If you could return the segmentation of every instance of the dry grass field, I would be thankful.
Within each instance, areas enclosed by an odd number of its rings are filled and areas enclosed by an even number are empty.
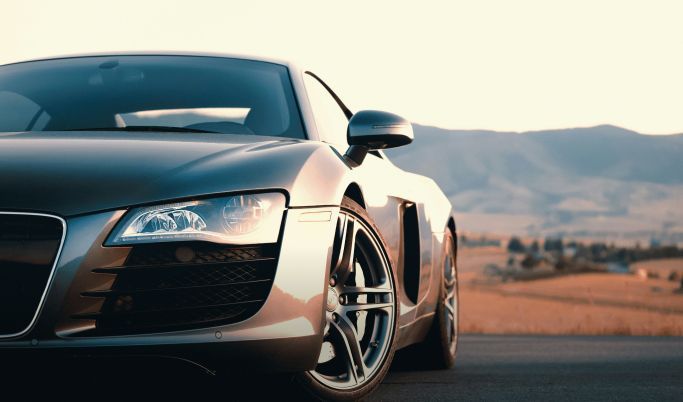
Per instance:
[[[597,335],[668,335],[683,336],[683,293],[679,291],[680,282],[667,280],[669,272],[683,266],[683,259],[654,261],[635,264],[631,269],[644,268],[651,272],[662,271],[658,278],[642,278],[636,275],[607,273],[588,273],[528,281],[506,282],[482,280],[483,266],[489,263],[500,264],[506,260],[506,253],[499,249],[463,249],[459,256],[461,330],[466,333],[509,334],[574,334]]]
[[[657,273],[659,277],[664,278],[672,272],[676,272],[679,275],[683,275],[683,258],[670,258],[668,259],[652,260],[639,262],[631,265],[631,271],[635,272],[639,269],[644,269],[650,272]]]

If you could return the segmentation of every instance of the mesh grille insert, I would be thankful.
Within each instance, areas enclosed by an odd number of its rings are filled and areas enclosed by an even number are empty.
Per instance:
[[[23,332],[30,326],[32,322],[48,283],[61,242],[63,234],[63,223],[57,218],[48,216],[0,213],[0,336],[9,336]]]
[[[99,313],[76,315],[72,317],[96,320],[96,329],[83,335],[130,334],[185,329],[227,324],[243,320],[256,313],[265,301],[272,285],[277,261],[277,245],[273,244],[243,247],[196,242],[184,242],[137,246],[132,249],[124,265],[120,267],[94,269],[96,273],[115,274],[116,278],[110,290],[82,292],[83,297],[99,297],[105,300]]]

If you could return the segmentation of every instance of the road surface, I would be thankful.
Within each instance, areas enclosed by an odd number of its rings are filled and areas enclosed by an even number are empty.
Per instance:
[[[591,336],[470,336],[462,336],[455,368],[447,371],[392,371],[372,399],[379,401],[522,400],[578,400],[631,400],[644,401],[683,400],[683,338]]]
[[[442,371],[418,371],[394,367],[379,389],[367,400],[374,401],[418,401],[527,400],[550,401],[574,400],[647,401],[683,400],[683,338],[633,337],[529,336],[469,336],[462,336],[455,369]],[[267,384],[259,374],[244,373],[241,379],[228,381],[223,377],[211,377],[196,370],[184,371],[172,359],[160,366],[146,366],[129,358],[114,365],[91,365],[91,360],[84,360],[74,365],[47,366],[30,364],[22,369],[1,362],[6,373],[0,376],[0,383],[5,391],[14,388],[29,399],[49,392],[53,400],[82,399],[97,400],[101,397],[124,400],[168,400],[213,401],[292,400],[292,396],[280,387]],[[265,392],[266,397],[255,396]]]

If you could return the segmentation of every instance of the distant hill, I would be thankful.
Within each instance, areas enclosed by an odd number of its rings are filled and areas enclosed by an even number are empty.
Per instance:
[[[409,146],[387,151],[392,161],[404,169],[432,177],[440,184],[455,206],[462,229],[473,231],[540,235],[561,234],[569,236],[604,237],[612,239],[660,237],[683,241],[683,135],[649,136],[609,125],[593,127],[516,133],[484,131],[448,130],[414,124],[416,140]]]

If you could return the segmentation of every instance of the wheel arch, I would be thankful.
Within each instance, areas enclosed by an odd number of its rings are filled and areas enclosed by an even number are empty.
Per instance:
[[[458,245],[457,226],[456,228],[455,220],[453,216],[450,216],[447,223],[447,226],[452,236],[453,241],[456,252],[457,254]]]
[[[363,209],[367,209],[362,191],[359,185],[355,182],[350,182],[346,188],[344,195],[345,196],[350,198],[360,205]]]

